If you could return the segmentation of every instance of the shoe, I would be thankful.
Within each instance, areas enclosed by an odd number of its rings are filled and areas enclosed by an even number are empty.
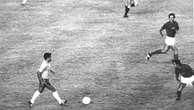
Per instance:
[[[23,3],[21,3],[21,6],[25,6],[25,4]]]
[[[128,15],[125,15],[122,17],[127,18],[128,18]]]
[[[67,100],[62,100],[62,103],[60,103],[61,106],[65,106],[67,102]]]
[[[32,105],[31,101],[28,101],[28,102],[30,109],[32,106]]]
[[[151,56],[150,52],[148,52],[146,56],[146,59],[149,60],[150,60]]]
[[[178,97],[177,96],[176,101],[180,101],[181,99],[182,98]]]

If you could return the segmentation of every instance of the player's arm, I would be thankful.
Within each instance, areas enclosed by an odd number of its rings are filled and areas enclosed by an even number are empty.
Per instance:
[[[160,31],[160,35],[163,37],[164,36],[162,32],[163,30],[161,27]]]
[[[165,28],[165,24],[164,24],[159,31],[161,36],[163,37],[164,36],[163,31]]]
[[[53,74],[55,74],[55,71],[51,70],[49,71]]]
[[[38,79],[41,84],[42,78],[42,72],[38,71],[37,74]]]
[[[46,70],[47,66],[44,64],[42,64],[37,73],[38,79],[41,84],[43,79],[42,77],[42,73]]]
[[[179,79],[179,75],[180,71],[176,68],[175,69],[175,77],[177,81],[181,81]]]

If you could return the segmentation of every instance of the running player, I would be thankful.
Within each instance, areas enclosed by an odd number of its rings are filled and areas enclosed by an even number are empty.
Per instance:
[[[39,82],[39,90],[36,90],[31,99],[29,102],[29,105],[31,108],[37,98],[40,94],[41,93],[43,92],[45,88],[50,89],[48,90],[52,91],[53,97],[57,100],[60,105],[65,105],[66,101],[67,102],[66,100],[62,100],[59,96],[58,92],[56,91],[55,87],[54,87],[50,84],[48,76],[49,76],[49,73],[51,73],[55,74],[55,72],[50,69],[51,67],[51,53],[45,53],[44,55],[44,59],[37,73],[38,78]]]
[[[173,13],[171,13],[168,15],[169,21],[162,26],[160,30],[160,34],[163,38],[164,34],[163,33],[164,29],[166,31],[165,44],[163,49],[159,49],[155,51],[151,52],[148,52],[146,58],[148,61],[151,57],[152,56],[158,54],[165,54],[170,50],[168,49],[172,49],[174,53],[174,59],[177,60],[178,60],[178,50],[175,45],[175,36],[178,30],[179,30],[179,26],[177,22],[175,20],[175,14]]]
[[[123,1],[125,5],[125,12],[123,17],[126,18],[128,17],[128,12],[129,12],[131,7],[135,7],[137,4],[137,0],[123,0]]]
[[[176,100],[180,100],[181,99],[181,95],[183,90],[187,85],[192,86],[194,86],[194,72],[192,68],[188,65],[187,64],[183,64],[179,61],[181,60],[174,60],[172,61],[175,66],[175,73],[176,79],[179,83],[178,89],[177,92],[177,96]]]

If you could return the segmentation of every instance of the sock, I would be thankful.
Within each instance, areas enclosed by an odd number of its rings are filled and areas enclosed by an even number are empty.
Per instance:
[[[124,16],[128,16],[127,15],[130,9],[126,6],[125,7],[125,12]]]
[[[32,97],[31,101],[30,99],[31,103],[34,103],[37,98],[40,94],[41,93],[37,90],[36,90]]]
[[[178,60],[178,54],[174,54],[174,60]]]
[[[181,91],[177,91],[177,98],[180,98],[181,96]]]
[[[162,50],[160,49],[158,50],[157,50],[153,52],[150,53],[151,56],[155,54],[161,54],[162,52]]]
[[[63,103],[62,102],[62,100],[59,96],[58,92],[56,91],[52,93],[54,98],[58,101],[59,104]]]

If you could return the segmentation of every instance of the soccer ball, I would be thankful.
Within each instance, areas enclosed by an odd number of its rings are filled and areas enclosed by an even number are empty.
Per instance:
[[[82,103],[85,104],[90,104],[91,100],[90,97],[83,97],[82,99]]]

